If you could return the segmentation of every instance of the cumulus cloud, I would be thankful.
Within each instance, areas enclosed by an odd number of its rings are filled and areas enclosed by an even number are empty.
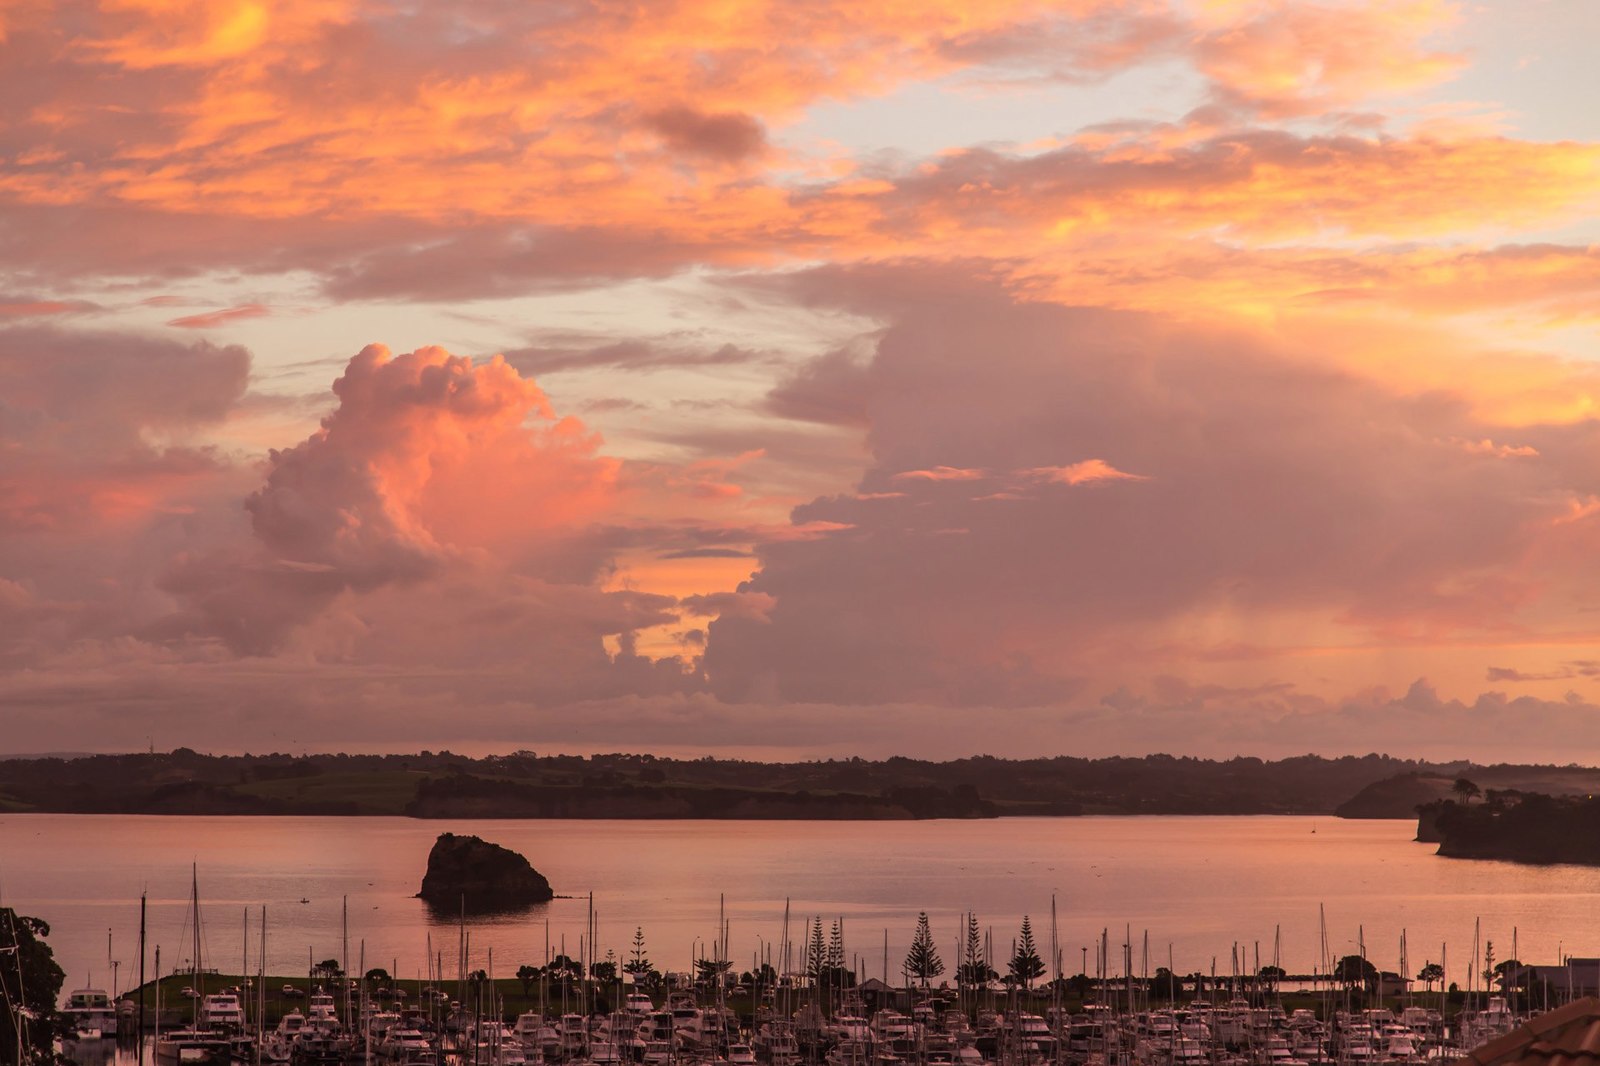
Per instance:
[[[1307,355],[1306,340],[1167,321],[1147,315],[1045,306],[951,305],[934,298],[887,330],[863,381],[873,459],[855,494],[822,497],[795,510],[796,520],[836,522],[835,534],[758,548],[762,567],[746,588],[776,600],[761,625],[727,617],[712,623],[704,668],[723,697],[857,703],[896,700],[1015,705],[1070,700],[1088,684],[1199,668],[1215,650],[1248,633],[1267,657],[1291,652],[1263,636],[1279,626],[1334,646],[1518,632],[1530,622],[1554,573],[1571,574],[1563,556],[1596,535],[1586,509],[1598,472],[1580,459],[1593,428],[1549,426],[1524,434],[1538,455],[1494,463],[1458,444],[1488,436],[1466,402],[1444,393],[1410,395]],[[1045,491],[1118,482],[1128,491]],[[1007,506],[988,502],[1003,487]]]
[[[244,501],[258,546],[240,558],[198,557],[186,560],[171,576],[168,587],[189,599],[242,650],[269,651],[283,640],[289,628],[316,615],[344,590],[370,592],[389,584],[422,581],[484,552],[497,558],[534,558],[541,550],[562,554],[566,541],[603,507],[613,490],[617,463],[596,454],[598,440],[573,419],[557,419],[542,391],[498,357],[480,365],[434,347],[394,356],[381,345],[370,345],[353,358],[333,387],[340,404],[314,435],[293,448],[272,452],[264,484]]]
[[[712,548],[719,533],[637,526],[624,540],[591,533],[599,521],[616,518],[620,461],[600,454],[598,438],[574,419],[557,417],[541,390],[499,358],[476,363],[433,347],[396,355],[374,344],[353,358],[333,387],[338,404],[310,438],[269,455],[261,468],[207,441],[244,408],[250,361],[245,350],[121,335],[15,328],[0,333],[0,661],[46,670],[65,662],[203,662],[235,654],[433,663],[443,670],[489,651],[515,656],[517,642],[565,651],[522,652],[527,690],[578,695],[689,685],[681,664],[606,651],[602,641],[677,620],[670,595],[602,589],[615,553],[627,542],[658,550]],[[686,482],[715,486],[735,464],[684,469]],[[442,640],[435,624],[449,614],[457,617],[460,639]]]

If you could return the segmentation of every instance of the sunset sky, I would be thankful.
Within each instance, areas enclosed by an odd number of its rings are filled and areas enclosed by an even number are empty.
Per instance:
[[[1600,760],[1600,125],[1594,0],[1130,0],[843,2],[0,0],[0,748],[11,751],[531,749],[810,756],[1364,752],[1565,762]]]

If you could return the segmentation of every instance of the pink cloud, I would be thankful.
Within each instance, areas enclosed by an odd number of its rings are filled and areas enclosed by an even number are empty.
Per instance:
[[[187,329],[209,329],[222,327],[235,322],[268,316],[272,313],[271,309],[259,303],[251,303],[220,310],[181,317],[170,320],[167,325]]]
[[[80,301],[49,300],[17,295],[8,295],[0,292],[0,319],[51,316],[91,309],[93,305]]]

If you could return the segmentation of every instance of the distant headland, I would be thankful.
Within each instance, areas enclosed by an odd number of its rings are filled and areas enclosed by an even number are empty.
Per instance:
[[[432,818],[912,819],[1105,814],[1310,814],[1410,818],[1419,803],[1437,799],[1464,772],[1486,780],[1562,780],[1600,793],[1600,772],[1551,767],[1473,767],[1466,763],[1432,764],[1383,756],[1204,759],[1159,755],[1092,759],[1061,757],[1016,760],[981,756],[945,762],[897,758],[875,761],[854,758],[788,763],[706,758],[672,759],[643,754],[543,755],[525,751],[476,759],[443,751],[398,755],[324,754],[211,755],[180,749],[168,752],[0,760],[0,812],[208,815],[381,815]]]
[[[1510,790],[1486,790],[1481,801],[1471,802],[1478,789],[1474,782],[1466,782],[1473,787],[1456,799],[1442,799],[1419,807],[1419,840],[1437,840],[1439,856],[1462,858],[1487,859],[1532,864],[1567,864],[1600,865],[1600,800],[1592,796],[1554,796]]]

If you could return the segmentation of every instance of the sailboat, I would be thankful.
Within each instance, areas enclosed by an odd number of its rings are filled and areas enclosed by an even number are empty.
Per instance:
[[[195,1066],[212,1063],[225,1064],[229,1062],[232,1046],[229,1033],[201,1026],[199,1004],[203,1001],[201,954],[200,915],[198,896],[197,867],[192,871],[192,974],[195,991],[195,1016],[189,1028],[169,1031],[161,1034],[154,1045],[157,1062],[167,1066]]]

